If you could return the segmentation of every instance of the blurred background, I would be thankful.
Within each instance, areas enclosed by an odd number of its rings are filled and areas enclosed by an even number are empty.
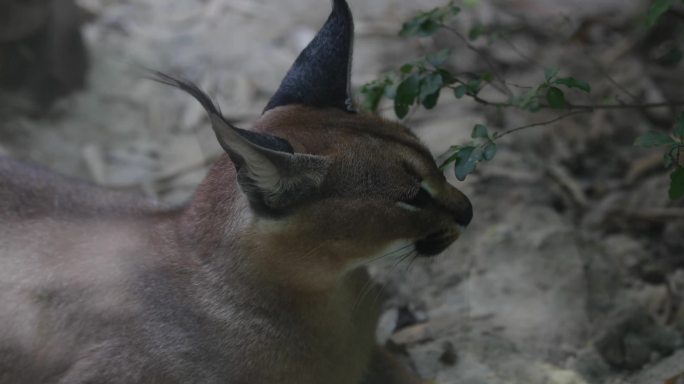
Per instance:
[[[482,163],[461,183],[450,167],[446,173],[474,202],[475,220],[464,236],[446,253],[434,260],[370,265],[372,271],[389,292],[377,338],[425,377],[440,383],[592,384],[597,383],[677,384],[684,380],[684,202],[668,198],[672,168],[663,165],[663,149],[633,147],[636,138],[650,131],[669,133],[683,108],[682,51],[684,39],[684,8],[678,1],[616,0],[464,0],[455,3],[462,11],[448,20],[449,29],[419,36],[398,36],[404,21],[446,4],[446,0],[349,0],[357,22],[353,81],[356,89],[388,72],[400,76],[399,67],[446,48],[452,53],[438,65],[457,76],[489,84],[459,99],[446,87],[434,109],[413,107],[405,120],[441,160],[451,147],[469,142],[475,124],[487,125],[491,133],[562,119],[498,138],[496,159]],[[177,205],[189,197],[211,162],[221,153],[199,104],[182,93],[144,79],[142,68],[153,68],[193,80],[214,97],[230,120],[247,129],[258,116],[300,50],[308,43],[330,12],[329,0],[0,0],[0,152],[112,188],[137,191]],[[591,93],[570,87],[563,89],[567,104],[558,108],[522,108],[491,105],[525,95],[555,72],[554,78],[573,77],[591,85]],[[392,100],[397,88],[389,89],[378,106],[378,112],[396,120]],[[652,26],[654,5],[665,11]],[[565,114],[580,105],[588,106],[572,117]]]

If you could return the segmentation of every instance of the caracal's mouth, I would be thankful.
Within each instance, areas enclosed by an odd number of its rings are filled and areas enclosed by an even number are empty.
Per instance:
[[[460,235],[461,231],[459,228],[454,230],[444,230],[433,233],[415,242],[415,249],[419,257],[430,257],[438,255],[450,246]]]

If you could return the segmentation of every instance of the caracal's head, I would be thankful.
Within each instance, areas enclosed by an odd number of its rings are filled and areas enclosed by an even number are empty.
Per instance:
[[[203,93],[191,84],[162,76],[161,80],[180,87],[198,98],[209,112],[216,135],[237,169],[237,180],[253,214],[251,230],[256,240],[255,250],[274,273],[305,276],[336,276],[355,265],[383,255],[404,256],[434,256],[445,250],[472,220],[472,207],[467,197],[448,183],[428,150],[410,130],[400,124],[355,111],[350,94],[350,71],[353,41],[353,19],[346,0],[334,0],[333,12],[316,37],[300,55],[286,76],[252,131],[241,130],[230,125]]]

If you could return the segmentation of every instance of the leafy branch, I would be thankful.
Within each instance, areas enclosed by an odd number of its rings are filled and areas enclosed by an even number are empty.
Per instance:
[[[650,6],[647,12],[646,19],[646,24],[650,27],[655,26],[658,22],[661,16],[671,8],[677,0],[654,0]],[[684,3],[684,0],[679,0],[679,2]]]
[[[515,132],[536,127],[546,126],[568,118],[578,114],[587,113],[589,111],[574,111],[556,117],[550,120],[533,123],[490,134],[488,128],[481,124],[476,124],[473,129],[470,137],[475,140],[467,144],[463,145],[452,146],[447,153],[451,153],[439,168],[444,169],[453,163],[455,175],[459,181],[465,180],[466,176],[474,171],[478,163],[482,161],[490,161],[495,157],[498,148],[496,142],[503,137]]]
[[[405,118],[413,107],[422,107],[429,110],[437,105],[443,90],[449,89],[455,99],[469,98],[482,105],[497,108],[512,108],[532,113],[542,110],[556,110],[560,114],[552,119],[492,133],[483,123],[474,126],[469,143],[452,146],[446,154],[446,161],[440,166],[444,169],[453,165],[455,175],[461,181],[474,171],[480,162],[493,160],[497,152],[497,140],[512,133],[536,127],[548,126],[579,114],[608,109],[639,109],[670,108],[684,106],[684,101],[672,101],[656,103],[616,103],[586,104],[571,102],[566,95],[571,91],[589,95],[592,90],[591,84],[572,76],[561,76],[560,68],[544,68],[543,81],[533,86],[514,85],[507,82],[491,56],[472,43],[483,36],[495,37],[500,33],[480,24],[475,24],[465,36],[451,25],[461,12],[461,8],[451,1],[446,5],[421,13],[403,24],[399,35],[405,37],[429,37],[440,31],[445,31],[453,35],[485,62],[488,72],[455,74],[444,66],[451,53],[448,48],[402,65],[398,69],[362,86],[362,105],[365,109],[376,112],[383,98],[392,100],[395,114],[401,119]],[[682,196],[684,188],[684,171],[679,160],[684,136],[684,118],[680,117],[672,134],[649,133],[636,141],[639,146],[667,146],[667,152],[664,157],[666,168],[674,167],[670,195],[673,199]],[[646,23],[651,27],[677,0],[654,0],[646,16]],[[481,92],[487,87],[491,87],[504,97],[499,102],[482,97]],[[535,62],[536,67],[543,67]]]
[[[665,151],[663,157],[663,162],[666,168],[672,169],[671,175],[671,182],[669,190],[669,196],[672,200],[684,196],[684,113],[681,113],[674,125],[672,132],[668,133],[652,131],[638,137],[634,144],[643,147],[664,147]]]

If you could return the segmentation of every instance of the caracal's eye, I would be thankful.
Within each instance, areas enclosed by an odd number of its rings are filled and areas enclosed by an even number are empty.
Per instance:
[[[410,205],[417,208],[424,208],[433,202],[433,197],[422,187],[418,189],[416,194],[410,198],[403,201],[403,203]]]

